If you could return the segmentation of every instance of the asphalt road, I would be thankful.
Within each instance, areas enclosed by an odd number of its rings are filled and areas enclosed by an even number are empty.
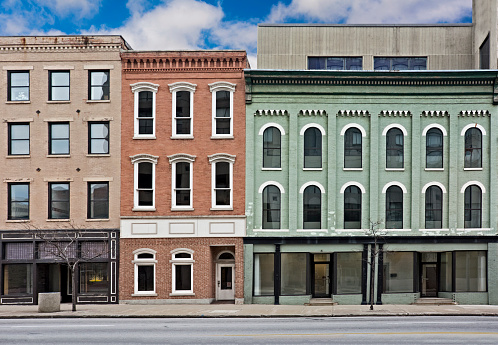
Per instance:
[[[0,344],[498,344],[498,317],[452,317],[365,317],[343,318],[246,318],[174,319],[134,318],[112,319],[75,319],[0,319]]]

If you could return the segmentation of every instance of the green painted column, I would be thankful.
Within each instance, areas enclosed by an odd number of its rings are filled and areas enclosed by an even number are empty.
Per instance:
[[[411,200],[411,224],[404,225],[405,228],[411,227],[413,233],[417,233],[420,228],[420,213],[421,207],[420,202],[424,199],[421,193],[422,186],[421,185],[421,174],[422,168],[420,164],[421,144],[420,138],[422,138],[420,120],[420,112],[413,112],[411,118],[412,122],[411,127],[411,158],[410,156],[412,180],[411,181],[411,187],[405,199]]]
[[[336,134],[336,110],[332,110],[328,115],[327,134],[327,145],[328,155],[327,166],[323,166],[327,171],[327,181],[328,189],[326,192],[326,196],[328,201],[327,220],[327,229],[332,231],[337,228],[336,219],[336,200],[340,186],[336,186],[337,180],[336,178],[337,174],[337,148],[337,141],[340,136]]]
[[[255,182],[256,178],[248,178],[250,177],[254,177],[255,172],[254,170],[257,165],[255,161],[255,157],[254,153],[256,150],[256,140],[246,140],[246,169],[245,190],[250,192],[245,193],[246,234],[252,234],[252,230],[254,229],[254,194],[252,191],[256,190]],[[254,111],[251,106],[247,106],[246,115],[246,138],[258,138],[258,133],[255,132],[254,124],[255,122],[254,115]]]
[[[251,244],[245,244],[244,247],[244,304],[252,304],[253,286],[253,259],[254,255],[253,254],[254,246]]]
[[[382,133],[379,133],[379,117],[378,115],[380,111],[374,112],[372,111],[370,118],[370,130],[367,134],[367,139],[369,139],[370,147],[369,188],[367,187],[366,193],[369,197],[369,207],[370,211],[369,218],[362,220],[362,228],[370,228],[369,219],[373,222],[382,221],[381,227],[385,227],[385,215],[382,211],[385,207],[379,205],[380,196],[382,191],[379,187],[379,161],[380,157],[379,146],[379,139]],[[368,200],[366,196],[364,200]]]
[[[448,173],[448,191],[447,195],[448,209],[448,225],[450,229],[461,227],[463,227],[463,224],[458,225],[458,206],[459,193],[460,193],[458,186],[458,155],[463,154],[463,150],[461,149],[460,142],[462,142],[458,128],[458,113],[450,113],[450,122],[447,139],[449,143],[448,147],[445,152],[447,152],[449,156],[448,163],[449,166],[444,168]]]
[[[297,228],[302,228],[302,225],[297,225],[298,217],[297,217],[299,210],[298,206],[301,201],[302,197],[299,193],[298,178],[297,179],[299,166],[298,162],[299,138],[299,131],[297,118],[298,114],[298,110],[294,109],[289,109],[289,122],[288,145],[289,151],[288,160],[288,179],[289,183],[286,191],[288,203],[288,215],[289,229],[291,232],[295,232]]]
[[[498,132],[490,129],[498,128],[498,114],[494,113],[492,108],[491,113],[490,121],[489,140],[490,153],[489,155],[491,164],[489,164],[489,168],[490,172],[488,176],[489,178],[489,189],[488,193],[489,203],[489,225],[492,230],[492,232],[496,234],[498,230],[498,216],[497,212],[498,204],[498,179],[495,177],[498,177],[498,170],[493,158],[494,157],[498,157]]]
[[[498,243],[488,243],[488,251],[487,255],[488,265],[487,269],[488,271],[488,303],[491,305],[498,305],[498,247]]]

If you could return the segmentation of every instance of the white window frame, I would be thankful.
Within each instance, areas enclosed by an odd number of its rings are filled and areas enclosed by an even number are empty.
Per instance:
[[[170,293],[170,296],[194,296],[193,287],[194,283],[193,276],[193,264],[196,262],[193,258],[194,251],[190,249],[184,248],[179,248],[171,251],[172,258],[171,258],[170,262],[172,265],[172,293]],[[176,265],[181,266],[189,266],[191,267],[190,271],[191,275],[191,283],[190,290],[176,290]],[[181,253],[190,255],[190,258],[175,258],[176,255]]]
[[[156,266],[157,262],[156,257],[156,251],[148,248],[141,248],[133,251],[134,256],[134,260],[132,262],[134,265],[134,295],[141,296],[157,296],[156,289]],[[138,291],[138,266],[153,266],[154,276],[153,283],[153,287],[154,285],[153,291]],[[141,254],[152,254],[154,258],[137,258]]]
[[[134,166],[134,204],[133,211],[155,211],[155,170],[157,163],[159,157],[147,154],[139,154],[131,157],[131,162]],[[152,189],[153,193],[152,202],[153,206],[140,206],[138,203],[139,194],[138,185],[138,172],[140,163],[152,163]]]
[[[209,162],[211,164],[212,180],[212,210],[233,210],[233,165],[237,156],[223,153],[219,153],[208,156]],[[222,162],[229,163],[229,177],[230,181],[229,185],[230,193],[230,205],[216,205],[216,164]]]
[[[193,204],[193,163],[197,157],[192,155],[186,154],[176,154],[174,155],[168,156],[169,162],[172,166],[171,195],[172,195],[171,204],[172,202],[171,211],[194,211]],[[181,205],[180,206],[176,205],[176,163],[186,163],[190,164],[190,174],[189,178],[190,194],[190,205],[185,206]]]
[[[134,94],[134,139],[156,139],[156,96],[158,91],[159,85],[148,82],[139,82],[137,83],[131,84],[131,90]],[[152,92],[152,110],[153,130],[153,134],[139,134],[139,119],[138,115],[139,109],[139,93],[143,91],[147,91]]]
[[[212,94],[212,138],[233,138],[233,100],[236,84],[223,81],[213,83],[209,84],[210,90]],[[230,114],[229,118],[230,122],[230,129],[229,134],[216,134],[216,125],[217,121],[216,112],[216,93],[219,91],[228,91],[230,94]]]
[[[193,126],[194,102],[194,94],[196,90],[197,85],[187,82],[176,82],[168,85],[172,94],[172,139],[193,139]],[[190,92],[190,134],[176,134],[176,121],[177,120],[176,113],[176,93],[180,91],[185,91]]]

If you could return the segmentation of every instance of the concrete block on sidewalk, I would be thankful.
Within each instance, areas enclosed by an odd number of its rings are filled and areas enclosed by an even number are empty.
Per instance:
[[[52,292],[48,293],[39,293],[38,296],[38,313],[59,312],[60,310],[60,292]]]

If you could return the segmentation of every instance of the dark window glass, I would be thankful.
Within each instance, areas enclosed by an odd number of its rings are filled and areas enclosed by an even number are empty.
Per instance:
[[[176,91],[176,112],[175,116],[176,122],[176,134],[182,134],[186,135],[191,134],[191,115],[190,102],[191,93],[188,91]]]
[[[138,206],[153,206],[153,163],[144,162],[142,163],[138,163]]]
[[[10,183],[8,191],[8,220],[25,220],[29,219],[29,183]]]
[[[154,291],[154,266],[152,265],[138,265],[137,270],[138,271],[137,288],[138,291]]]
[[[33,279],[32,264],[11,264],[5,265],[4,263],[3,268],[3,288],[2,290],[4,295],[14,295],[33,294]]]
[[[49,183],[49,219],[70,219],[70,200],[69,183]]]
[[[3,259],[10,260],[32,260],[34,257],[34,250],[33,252],[34,247],[32,242],[5,242],[3,250]]]
[[[263,137],[263,168],[281,168],[281,135],[280,130],[275,127],[270,127],[264,130]]]
[[[374,70],[427,70],[427,57],[374,57]]]
[[[149,91],[141,91],[138,96],[139,100],[138,111],[138,126],[139,134],[153,134],[154,125],[153,102],[153,92]]]
[[[70,101],[70,71],[49,71],[49,101]]]
[[[107,263],[90,263],[86,262],[79,265],[79,270],[80,274],[79,278],[80,286],[80,293],[104,293],[108,292],[109,284],[107,265]]]
[[[476,185],[471,185],[466,188],[464,198],[465,207],[464,216],[464,228],[481,228],[482,214],[482,192],[480,187]]]
[[[490,50],[489,37],[489,33],[488,35],[482,44],[479,49],[479,57],[480,57],[479,61],[480,65],[479,69],[489,69],[490,67]]]
[[[397,128],[392,128],[387,132],[386,139],[386,168],[404,168],[404,138],[403,134],[401,130]]]
[[[230,172],[230,163],[226,162],[217,162],[215,168],[215,182],[216,204],[218,206],[229,206],[231,203]]]
[[[386,220],[385,224],[387,229],[403,229],[403,192],[401,188],[397,186],[392,186],[387,189],[386,194]]]
[[[482,168],[482,135],[481,131],[477,128],[469,128],[465,134],[465,147],[464,168]]]
[[[230,130],[231,124],[230,94],[230,91],[216,91],[216,113],[215,117],[216,125],[216,134],[231,134]]]
[[[49,123],[49,154],[54,155],[70,154],[69,127],[69,123]]]
[[[362,57],[308,57],[308,69],[313,70],[362,70]]]
[[[89,124],[89,154],[109,154],[109,122],[94,122]]]
[[[109,186],[108,182],[93,182],[88,184],[88,206],[87,219],[109,219]]]
[[[139,259],[150,259],[148,258],[153,259],[154,257],[154,255],[149,253],[141,253],[143,254],[138,254],[137,257]]]
[[[303,229],[321,229],[321,192],[319,188],[315,186],[309,186],[304,190],[303,199]]]
[[[426,138],[426,168],[443,168],[443,136],[442,131],[436,128],[432,128],[427,131]]]
[[[281,201],[281,195],[280,190],[275,186],[271,185],[266,187],[263,191],[263,218],[262,225],[263,229],[280,229],[280,223]]]
[[[441,188],[437,186],[430,186],[425,193],[425,229],[442,229],[442,198],[443,196]]]
[[[176,264],[175,267],[175,290],[192,290],[191,279],[191,273],[192,267],[189,263],[189,265],[182,265]]]
[[[110,92],[109,71],[89,71],[89,100],[109,100]]]
[[[310,128],[305,131],[304,136],[304,168],[322,168],[322,135],[319,129],[315,128]]]
[[[176,194],[175,198],[176,202],[176,206],[191,206],[190,193],[191,189],[190,182],[190,163],[184,162],[180,162],[176,163],[175,186],[175,190]]]
[[[361,229],[361,210],[362,196],[360,188],[356,186],[350,186],[345,189],[344,194],[344,229]]]
[[[30,101],[30,78],[29,71],[13,71],[8,73],[8,101]]]
[[[349,128],[345,133],[345,139],[344,162],[344,168],[362,168],[362,136],[361,131],[357,128]]]
[[[175,259],[191,259],[192,257],[192,255],[188,253],[177,253],[179,254],[175,254]]]
[[[28,123],[10,123],[8,127],[9,131],[9,140],[8,155],[30,155],[30,127]]]

